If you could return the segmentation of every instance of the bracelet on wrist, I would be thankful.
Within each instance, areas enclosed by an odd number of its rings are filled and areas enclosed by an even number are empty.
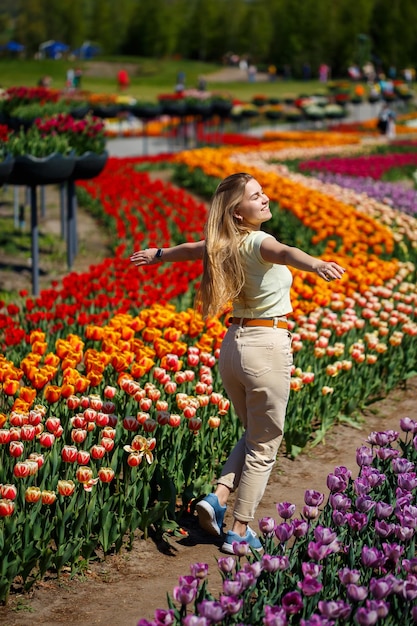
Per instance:
[[[164,251],[160,248],[159,248],[156,253],[155,258],[160,259],[161,259],[163,252]]]

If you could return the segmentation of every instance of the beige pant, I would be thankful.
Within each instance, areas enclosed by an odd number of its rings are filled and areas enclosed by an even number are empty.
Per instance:
[[[287,330],[278,328],[252,327],[242,327],[233,324],[229,329],[222,343],[219,360],[219,369],[225,389],[245,430],[243,435],[234,448],[225,464],[218,481],[233,491],[237,490],[233,517],[242,522],[248,522],[254,519],[256,509],[263,495],[282,440],[284,429],[285,414],[289,395],[292,360],[291,335]]]

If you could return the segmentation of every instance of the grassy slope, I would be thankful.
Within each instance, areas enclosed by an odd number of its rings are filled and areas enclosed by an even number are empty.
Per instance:
[[[96,58],[97,63],[106,63],[106,72],[96,76],[90,62],[79,63],[62,60],[33,60],[0,58],[0,86],[4,88],[21,85],[36,86],[40,77],[47,75],[52,78],[52,87],[60,89],[65,87],[67,68],[80,66],[83,70],[82,88],[88,91],[102,93],[113,93],[117,92],[116,75],[119,68],[124,65],[136,67],[130,72],[131,84],[127,93],[141,100],[155,100],[160,93],[173,92],[179,70],[185,71],[187,87],[196,87],[200,74],[209,75],[220,70],[222,66],[191,61],[146,59],[134,57]],[[287,95],[297,96],[302,93],[316,93],[323,90],[323,86],[316,80],[306,82],[296,81],[256,82],[258,83],[239,82],[235,83],[213,82],[208,78],[207,87],[210,91],[226,92],[237,98],[248,101],[256,94],[280,97]]]

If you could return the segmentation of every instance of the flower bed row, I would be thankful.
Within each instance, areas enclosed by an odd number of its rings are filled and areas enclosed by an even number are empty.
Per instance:
[[[3,356],[0,360],[2,485],[0,513],[4,537],[15,535],[20,540],[1,544],[4,581],[1,592],[4,599],[17,571],[29,585],[48,568],[75,564],[96,550],[119,549],[127,533],[130,538],[135,528],[175,528],[179,493],[184,507],[191,498],[205,491],[240,432],[235,420],[228,417],[229,408],[217,372],[218,351],[227,320],[212,319],[204,323],[192,309],[192,290],[201,273],[200,263],[152,266],[144,272],[131,265],[128,258],[133,248],[171,244],[201,238],[207,208],[183,190],[153,178],[139,170],[152,165],[143,159],[110,159],[99,178],[80,184],[80,198],[114,235],[113,255],[83,274],[73,273],[35,298],[22,294],[21,301],[0,303],[0,335]],[[342,411],[348,420],[371,395],[386,391],[409,376],[416,364],[415,273],[411,245],[408,259],[396,259],[394,231],[371,216],[304,185],[302,181],[270,170],[278,165],[267,164],[274,147],[268,143],[260,154],[265,159],[250,168],[246,160],[254,149],[191,151],[169,159],[170,168],[176,160],[179,175],[202,194],[210,193],[219,177],[243,167],[256,175],[276,206],[274,229],[283,230],[287,239],[315,254],[331,254],[349,269],[335,292],[302,271],[294,274],[292,327],[296,357],[285,437],[287,453],[297,455],[313,434],[318,441]],[[23,538],[35,520],[46,531],[27,547]],[[153,166],[160,166],[167,157],[153,158]]]

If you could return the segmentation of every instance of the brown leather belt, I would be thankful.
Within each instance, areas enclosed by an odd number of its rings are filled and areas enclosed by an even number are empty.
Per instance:
[[[275,327],[284,329],[288,329],[288,324],[287,320],[277,319],[265,319],[257,318],[259,319],[246,318],[233,317],[229,318],[229,323],[245,326],[254,326],[271,327],[269,328]]]

